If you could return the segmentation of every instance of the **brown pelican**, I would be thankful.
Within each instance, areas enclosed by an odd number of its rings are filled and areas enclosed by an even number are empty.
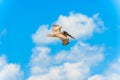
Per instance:
[[[61,28],[63,28],[59,25],[53,25],[52,29],[52,33],[51,33],[46,36],[51,37],[59,38],[62,42],[63,45],[65,45],[69,44],[69,40],[68,36],[74,39],[76,39],[74,37],[69,34],[69,33],[65,31],[61,32]]]

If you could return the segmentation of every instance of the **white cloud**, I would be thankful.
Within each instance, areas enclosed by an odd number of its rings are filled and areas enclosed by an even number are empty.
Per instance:
[[[3,54],[0,58],[0,71],[1,69],[7,62],[6,63],[6,58]]]
[[[54,24],[58,24],[62,26],[62,29],[67,31],[78,39],[80,39],[78,38],[84,39],[88,38],[92,36],[94,32],[102,32],[105,28],[103,22],[99,17],[99,14],[96,14],[92,16],[94,17],[89,17],[83,14],[77,13],[73,14],[75,13],[70,13],[70,15],[68,16],[60,15],[57,21],[54,22]],[[39,27],[39,28],[36,32],[36,33],[32,35],[32,37],[33,41],[37,44],[43,44],[48,43],[46,44],[56,42],[56,39],[52,39],[47,37],[46,36],[47,33],[51,31],[48,29],[48,25],[43,25]]]
[[[63,29],[68,31],[70,33],[74,35],[75,37],[80,38],[87,38],[92,36],[94,32],[99,31],[99,32],[103,30],[104,30],[104,25],[102,21],[99,17],[99,14],[96,14],[92,16],[94,17],[89,17],[85,15],[79,13],[75,13],[74,15],[74,13],[70,13],[70,14],[71,15],[67,16],[60,15],[58,19],[55,23],[63,26]]]
[[[0,56],[0,80],[22,80],[23,74],[24,73],[20,70],[20,66],[19,65],[10,63],[11,64],[7,63],[6,58],[5,56]]]
[[[88,80],[119,80],[120,78],[120,56],[118,59],[111,63],[107,69],[108,70],[104,70],[106,71],[100,74],[96,74],[90,77]]]
[[[48,34],[50,30],[47,28],[50,26],[46,25],[41,25],[38,30],[37,30],[35,34],[32,35],[33,42],[35,42],[37,44],[41,44],[50,43],[55,41],[55,39],[48,37],[47,38],[47,34]]]
[[[99,62],[99,61],[103,60],[103,53],[104,49],[103,47],[95,46],[91,46],[87,44],[80,42],[77,43],[72,47],[71,48],[69,51],[63,50],[62,50],[55,55],[51,55],[50,56],[51,52],[50,48],[42,47],[36,47],[34,50],[31,60],[31,75],[27,80],[58,80],[85,80],[89,75],[90,70],[91,66],[93,66]]]
[[[96,65],[101,61],[104,59],[103,53],[104,51],[104,47],[102,46],[92,46],[83,42],[79,41],[82,39],[86,39],[90,37],[92,37],[94,32],[99,32],[97,33],[104,31],[105,28],[103,23],[101,19],[99,18],[99,14],[96,14],[92,16],[94,17],[89,17],[85,15],[78,13],[71,13],[69,14],[71,15],[67,16],[60,15],[57,21],[53,22],[56,24],[62,25],[63,26],[63,30],[67,30],[67,31],[78,39],[76,42],[76,44],[72,46],[71,47],[69,50],[64,50],[62,49],[58,52],[54,52],[48,47],[42,47],[38,45],[40,44],[53,43],[57,41],[58,40],[46,37],[46,34],[51,31],[50,30],[48,25],[44,25],[40,26],[36,33],[32,35],[32,38],[35,43],[36,43],[36,47],[33,50],[33,52],[30,63],[30,71],[31,73],[27,80],[87,80],[90,75],[90,71],[91,67]]]

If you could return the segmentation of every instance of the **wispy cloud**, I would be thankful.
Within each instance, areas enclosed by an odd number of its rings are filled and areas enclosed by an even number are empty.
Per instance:
[[[0,79],[3,80],[22,80],[23,74],[23,73],[20,68],[20,65],[15,64],[11,63],[7,63],[6,58],[7,57],[3,55],[1,56],[0,57]]]
[[[5,27],[0,33],[0,38],[5,35],[6,35],[7,31]]]
[[[0,43],[1,45],[1,40],[3,36],[5,36],[7,32],[6,28],[4,28],[0,33]]]

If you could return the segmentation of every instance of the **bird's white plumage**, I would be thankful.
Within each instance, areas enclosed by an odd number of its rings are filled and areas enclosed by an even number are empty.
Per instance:
[[[58,38],[62,41],[63,45],[67,45],[69,42],[69,38],[66,36],[72,37],[70,38],[76,39],[65,31],[63,32],[61,32],[61,28],[63,28],[59,25],[53,25],[52,29],[52,33],[51,33],[46,36],[50,37],[54,37]]]
[[[61,31],[61,29],[62,27],[58,25],[53,25],[52,30],[53,33],[60,33]]]

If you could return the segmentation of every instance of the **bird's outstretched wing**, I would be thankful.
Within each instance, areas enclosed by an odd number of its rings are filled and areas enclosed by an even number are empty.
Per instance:
[[[61,31],[61,29],[62,27],[58,25],[53,25],[52,30],[53,33],[60,33]]]
[[[63,40],[62,39],[62,43],[65,47],[65,45],[69,44],[69,39],[68,38]]]

